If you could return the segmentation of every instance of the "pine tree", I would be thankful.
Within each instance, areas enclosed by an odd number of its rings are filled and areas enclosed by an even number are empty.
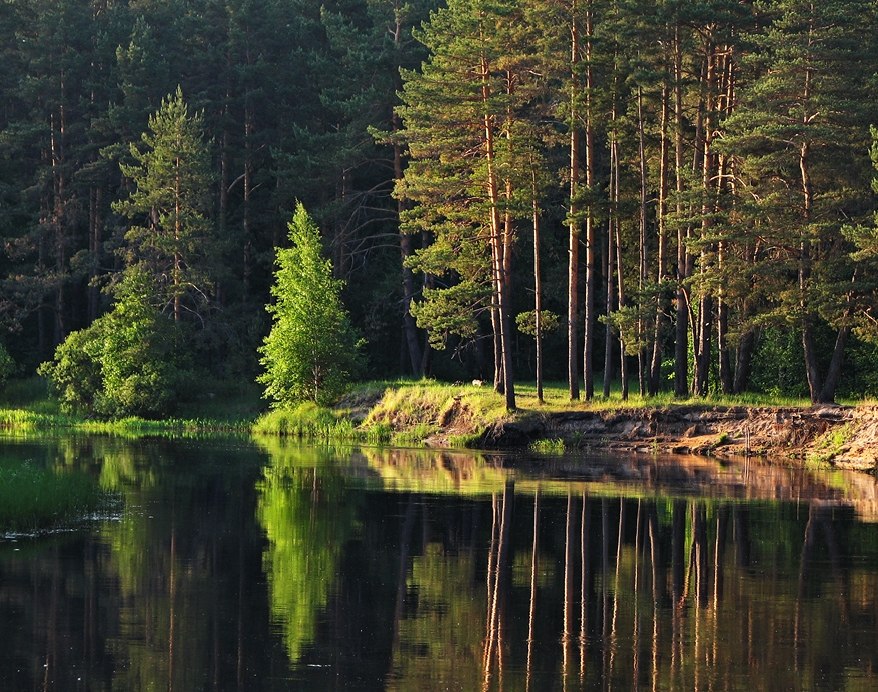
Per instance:
[[[854,309],[850,296],[853,271],[842,261],[848,254],[840,228],[857,211],[867,169],[869,98],[859,63],[875,65],[870,21],[863,21],[872,10],[849,0],[817,3],[795,0],[756,3],[765,28],[750,36],[755,78],[743,92],[740,105],[728,122],[723,150],[740,156],[746,194],[759,202],[750,208],[761,219],[757,223],[762,243],[771,249],[756,270],[774,287],[765,291],[772,296],[772,308],[765,318],[799,327],[810,396],[813,402],[833,401]],[[836,329],[836,341],[828,365],[819,361],[815,330],[827,323]]]
[[[209,146],[204,137],[202,114],[189,115],[180,87],[163,101],[161,107],[149,120],[149,131],[142,135],[142,149],[132,143],[130,152],[136,163],[121,166],[122,172],[134,182],[136,188],[127,199],[113,204],[114,211],[141,223],[131,227],[126,234],[124,252],[127,264],[154,277],[158,286],[155,302],[161,310],[170,309],[175,322],[180,322],[185,311],[200,315],[211,294],[211,278],[217,246],[214,230],[208,216],[212,175]]]

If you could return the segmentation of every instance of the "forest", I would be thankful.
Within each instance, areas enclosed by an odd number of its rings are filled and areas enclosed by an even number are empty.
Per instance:
[[[679,396],[756,391],[828,401],[878,395],[878,222],[875,217],[878,167],[878,3],[873,0],[452,0],[327,0],[0,0],[0,236],[0,371],[27,376],[53,357],[81,382],[97,376],[90,363],[104,358],[103,376],[131,395],[105,404],[102,413],[162,412],[214,380],[253,380],[260,375],[259,348],[269,329],[276,252],[289,244],[287,225],[300,202],[318,228],[352,326],[363,339],[364,375],[371,378],[405,376],[493,382],[515,409],[515,381],[565,381],[572,399],[669,391]]]

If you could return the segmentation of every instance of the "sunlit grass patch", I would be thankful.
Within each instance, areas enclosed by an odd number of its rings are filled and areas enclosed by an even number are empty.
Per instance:
[[[599,381],[595,383],[595,396],[587,402],[582,391],[578,400],[570,400],[569,389],[566,383],[554,382],[544,384],[544,402],[540,403],[537,397],[536,386],[530,383],[516,383],[517,407],[524,411],[539,411],[547,413],[576,410],[592,410],[596,411],[621,409],[658,408],[686,405],[691,406],[744,406],[767,407],[808,407],[812,404],[807,398],[787,397],[769,394],[747,392],[734,395],[713,394],[703,397],[690,396],[677,397],[671,392],[662,392],[652,396],[645,396],[636,391],[630,391],[627,399],[622,399],[621,388],[618,383],[614,383],[609,397],[602,397],[603,384]]]
[[[808,456],[808,461],[812,463],[827,463],[832,461],[837,455],[841,453],[852,437],[856,429],[854,423],[848,423],[839,427],[829,429],[826,432],[816,439]]]
[[[330,409],[308,402],[291,409],[273,409],[259,418],[252,426],[253,434],[286,436],[302,439],[343,440],[357,440],[363,435],[350,420],[340,416]]]

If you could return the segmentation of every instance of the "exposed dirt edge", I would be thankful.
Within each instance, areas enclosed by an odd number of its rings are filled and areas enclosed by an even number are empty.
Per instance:
[[[659,408],[620,409],[613,411],[572,412],[526,415],[514,421],[499,423],[488,429],[479,441],[485,447],[518,447],[540,438],[560,438],[570,445],[608,449],[721,456],[760,455],[810,459],[828,462],[839,467],[870,471],[878,469],[878,408],[828,405],[805,408],[753,407],[717,407],[682,405]]]

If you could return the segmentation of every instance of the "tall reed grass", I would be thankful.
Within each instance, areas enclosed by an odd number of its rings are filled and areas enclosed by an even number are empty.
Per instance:
[[[87,474],[75,472],[58,473],[25,464],[11,468],[0,466],[0,531],[30,532],[51,527],[95,511],[102,503],[102,495],[96,483]]]

